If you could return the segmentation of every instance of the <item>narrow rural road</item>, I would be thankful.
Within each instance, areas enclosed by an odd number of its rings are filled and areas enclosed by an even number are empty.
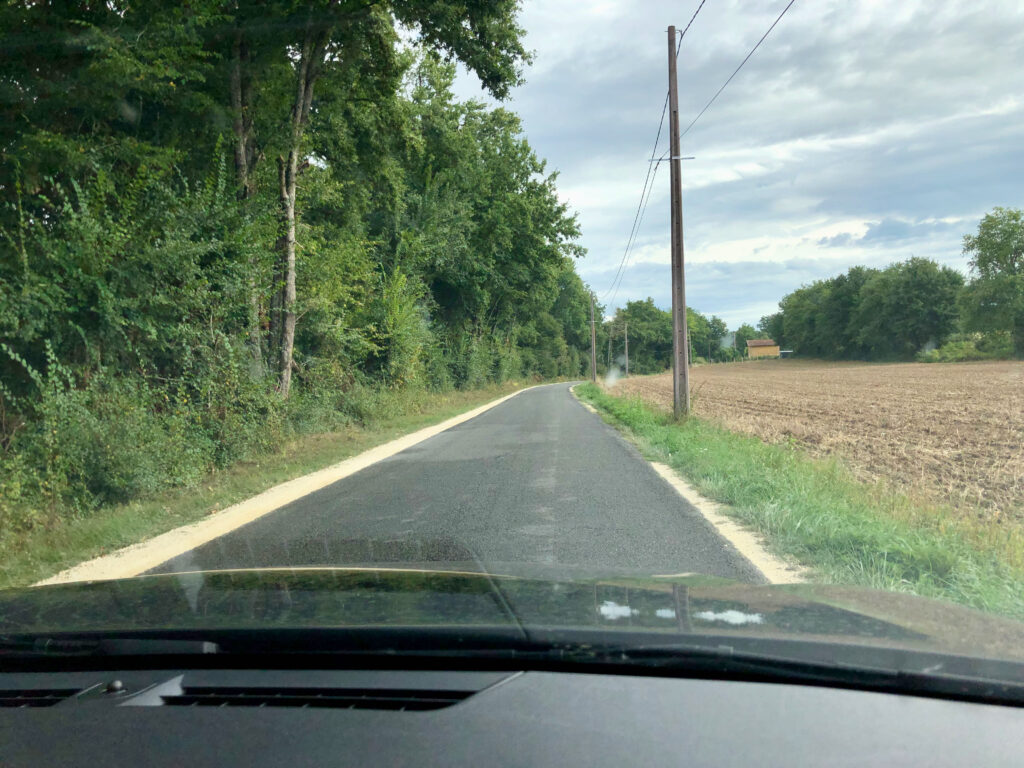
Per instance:
[[[470,420],[165,563],[154,572],[281,566],[404,564],[467,569],[548,577],[594,575],[629,571],[647,574],[698,573],[755,582],[764,581],[760,573],[741,556],[639,456],[635,449],[574,398],[566,383],[531,389]]]

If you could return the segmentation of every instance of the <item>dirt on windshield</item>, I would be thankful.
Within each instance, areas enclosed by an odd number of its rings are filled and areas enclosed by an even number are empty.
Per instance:
[[[1024,362],[870,364],[780,360],[698,366],[691,373],[695,413],[773,443],[793,442],[816,456],[837,456],[862,480],[886,479],[912,495],[979,511],[987,518],[1011,517],[1024,521]],[[672,381],[668,373],[622,380],[613,389],[614,394],[635,394],[663,408],[672,407]]]

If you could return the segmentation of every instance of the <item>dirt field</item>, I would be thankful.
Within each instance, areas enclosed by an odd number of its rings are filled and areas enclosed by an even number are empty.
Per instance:
[[[874,364],[773,360],[697,367],[691,373],[696,413],[771,442],[794,441],[816,455],[836,455],[864,480],[885,478],[910,492],[965,508],[980,507],[989,515],[1024,518],[1024,361],[947,364]],[[616,394],[635,393],[660,406],[671,407],[672,392],[670,374],[621,380],[613,389]]]

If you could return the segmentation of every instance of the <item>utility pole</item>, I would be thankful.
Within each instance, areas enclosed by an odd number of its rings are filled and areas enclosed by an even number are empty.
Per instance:
[[[625,375],[628,376],[629,374],[629,362],[628,339],[628,321],[626,321],[624,327],[624,342],[625,364]]]
[[[668,30],[670,137],[671,232],[672,308],[673,330],[673,380],[674,414],[676,418],[689,414],[690,408],[688,335],[685,293],[682,208],[681,203],[681,168],[677,82],[676,41],[676,29],[671,25]]]
[[[592,382],[596,383],[597,379],[596,366],[596,330],[594,312],[594,305],[593,296],[591,294],[590,307],[591,341],[591,376]]]
[[[610,372],[611,370],[612,354],[612,338],[613,324],[609,322],[608,329],[608,342],[607,365],[607,371]]]

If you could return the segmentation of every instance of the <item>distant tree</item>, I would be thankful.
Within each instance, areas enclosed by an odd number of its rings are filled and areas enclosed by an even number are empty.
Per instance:
[[[856,266],[849,269],[846,274],[837,276],[828,280],[828,299],[825,305],[819,330],[821,335],[819,342],[824,349],[823,356],[842,358],[857,358],[863,356],[865,349],[851,323],[857,312],[861,299],[861,292],[864,286],[879,270]]]
[[[765,334],[761,333],[749,324],[742,324],[736,331],[736,349],[739,350],[740,354],[745,356],[747,347],[746,342],[751,339],[763,338]]]
[[[858,307],[851,320],[856,330],[855,341],[875,359],[911,358],[929,342],[939,345],[956,329],[957,318],[956,301],[963,284],[962,274],[948,267],[942,267],[928,259],[916,257],[887,268],[871,276],[860,289]]]
[[[712,336],[710,324],[707,318],[699,312],[687,306],[687,324],[691,350],[694,357],[707,358],[710,352],[710,343]]]
[[[728,334],[728,327],[724,320],[716,316],[712,315],[709,321],[710,335],[710,339],[712,347],[711,354],[712,359],[721,361],[727,359],[727,354],[721,347],[721,340]]]
[[[808,286],[805,286],[785,296],[780,302],[783,336],[787,345],[803,355],[818,357],[828,357],[834,348],[834,341],[829,339],[824,320],[829,297],[829,287],[826,281],[818,281]]]
[[[977,331],[1007,331],[1011,334],[1015,356],[1024,358],[1024,210],[997,207],[982,218],[976,235],[965,235],[963,243],[963,253],[970,256],[971,280],[960,296],[959,306],[965,329]]]
[[[777,312],[772,314],[764,316],[760,319],[757,326],[757,330],[781,345],[784,345],[783,326],[783,312]]]
[[[628,321],[630,364],[630,371],[637,373],[655,373],[664,371],[672,365],[672,321],[670,313],[657,307],[651,297],[643,301],[631,301],[615,315],[616,333],[621,334],[623,324]]]

